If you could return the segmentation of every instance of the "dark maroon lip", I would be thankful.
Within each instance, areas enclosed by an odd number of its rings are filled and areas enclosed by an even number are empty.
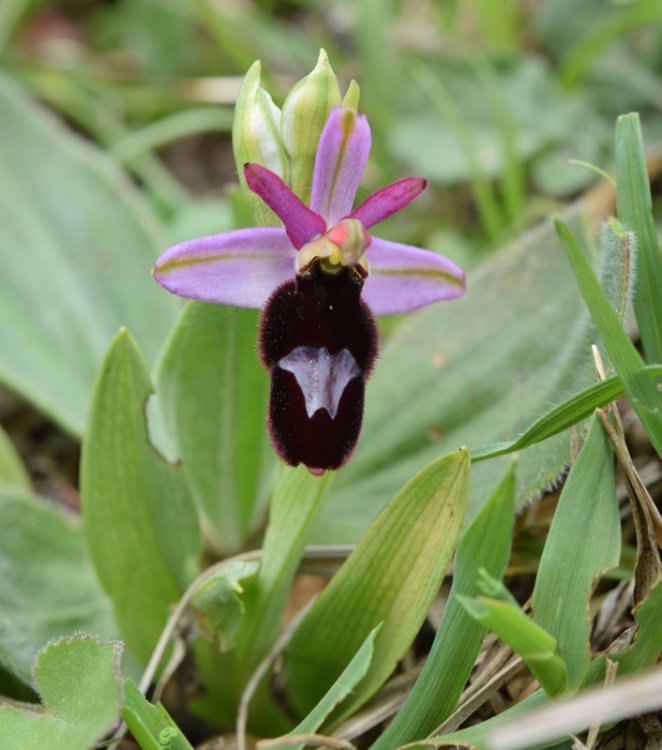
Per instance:
[[[378,341],[377,328],[372,314],[361,298],[362,278],[347,267],[334,274],[326,273],[314,266],[309,272],[283,284],[273,293],[262,313],[258,340],[261,360],[271,375],[270,400],[268,426],[273,445],[280,457],[290,465],[304,464],[317,474],[328,469],[337,469],[349,459],[356,445],[361,428],[366,380],[370,373],[377,355]]]

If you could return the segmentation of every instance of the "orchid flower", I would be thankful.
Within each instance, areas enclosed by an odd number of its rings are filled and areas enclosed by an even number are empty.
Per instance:
[[[259,329],[259,354],[271,377],[268,425],[272,443],[282,459],[290,465],[305,464],[314,475],[342,466],[353,452],[361,428],[365,384],[376,359],[378,337],[373,315],[399,313],[464,294],[464,273],[447,258],[430,251],[373,237],[367,230],[406,206],[425,189],[425,179],[407,178],[381,188],[353,209],[353,202],[370,151],[371,135],[366,117],[347,107],[334,107],[326,123],[317,148],[309,207],[272,171],[252,162],[243,167],[248,187],[264,201],[278,217],[284,226],[241,229],[179,243],[161,255],[153,271],[156,281],[175,294],[204,301],[263,309]]]

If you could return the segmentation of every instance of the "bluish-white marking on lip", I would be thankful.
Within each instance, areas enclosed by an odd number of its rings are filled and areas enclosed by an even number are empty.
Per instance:
[[[333,420],[336,417],[340,400],[346,387],[351,380],[361,375],[361,371],[353,356],[348,349],[343,349],[332,356],[325,347],[317,348],[298,346],[287,355],[279,360],[278,364],[280,368],[293,374],[304,396],[307,415],[310,419],[319,409],[325,409]]]

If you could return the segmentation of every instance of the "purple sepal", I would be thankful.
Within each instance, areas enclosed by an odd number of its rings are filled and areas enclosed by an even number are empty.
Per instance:
[[[311,191],[310,208],[326,219],[329,228],[350,214],[358,186],[369,155],[371,143],[371,133],[366,117],[349,108],[337,107],[332,110],[321,135],[317,150]]]
[[[243,307],[260,308],[280,284],[293,277],[296,252],[284,229],[269,227],[242,229],[186,241],[172,247],[159,257],[153,271],[154,278],[164,287],[177,295],[209,302],[229,304]]]
[[[364,284],[362,296],[374,314],[379,315],[407,312],[437,301],[459,297],[465,292],[465,276],[461,269],[450,260],[439,254],[412,246],[392,242],[373,237],[367,253],[370,269],[369,274]]]
[[[404,208],[418,196],[426,187],[426,180],[419,178],[406,178],[379,189],[370,195],[351,213],[349,218],[359,219],[367,230],[371,227]]]
[[[288,236],[295,248],[299,249],[309,241],[323,234],[326,230],[326,223],[322,217],[307,207],[283,181],[280,177],[268,169],[257,164],[249,163],[244,166],[244,173],[248,187],[264,201],[282,221]]]

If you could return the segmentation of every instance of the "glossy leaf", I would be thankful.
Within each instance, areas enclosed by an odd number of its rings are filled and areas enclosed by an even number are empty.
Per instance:
[[[621,536],[620,519],[615,487],[611,445],[598,418],[594,416],[585,442],[565,482],[540,561],[532,602],[534,621],[556,639],[559,653],[567,664],[570,689],[578,689],[583,681],[590,662],[590,617],[589,606],[593,587],[603,572],[618,565],[620,557]]]
[[[0,664],[25,683],[34,686],[33,665],[39,650],[47,641],[79,631],[89,632],[105,638],[114,638],[117,634],[110,603],[100,587],[87,552],[79,518],[19,489],[5,489],[0,492],[0,569],[3,575],[0,590]]]
[[[351,698],[330,721],[334,724],[366,701],[391,673],[410,645],[424,620],[429,606],[442,580],[458,537],[468,500],[469,480],[467,449],[460,449],[435,461],[411,479],[386,507],[307,614],[285,650],[288,698],[299,713],[308,713],[335,680],[372,629],[384,622],[375,642],[375,655],[368,673]]]
[[[103,736],[117,718],[121,703],[120,671],[121,643],[104,641],[92,636],[80,635],[51,642],[40,652],[35,667],[35,681],[42,698],[41,708],[16,705],[0,705],[0,736],[5,747],[26,750],[86,750]]]
[[[0,163],[0,245],[6,249],[0,259],[0,379],[74,434],[81,435],[96,368],[120,324],[130,325],[150,361],[154,359],[174,316],[174,302],[153,283],[149,272],[159,249],[166,245],[160,226],[134,185],[108,157],[69,131],[50,114],[30,100],[16,84],[0,76]]]
[[[81,470],[84,530],[91,556],[102,584],[112,600],[122,635],[128,647],[141,663],[146,661],[165,623],[170,605],[177,601],[196,573],[201,544],[195,509],[179,469],[167,463],[155,450],[149,440],[144,410],[151,386],[145,363],[131,335],[123,329],[116,337],[101,365],[95,386],[83,448]]]
[[[192,302],[186,305],[168,341],[156,374],[158,406],[163,414],[166,431],[183,463],[183,472],[206,522],[206,532],[215,546],[230,551],[240,549],[251,529],[265,492],[265,479],[275,462],[267,440],[265,426],[268,392],[268,379],[256,356],[257,313],[228,306]]]
[[[474,596],[478,594],[477,577],[479,569],[483,568],[496,578],[502,578],[510,553],[514,508],[515,475],[512,467],[462,534],[455,557],[452,587],[431,649],[427,657],[422,671],[402,708],[372,746],[371,750],[396,747],[412,741],[441,724],[452,712],[472,670],[486,629],[471,617],[459,601],[458,596]]]

